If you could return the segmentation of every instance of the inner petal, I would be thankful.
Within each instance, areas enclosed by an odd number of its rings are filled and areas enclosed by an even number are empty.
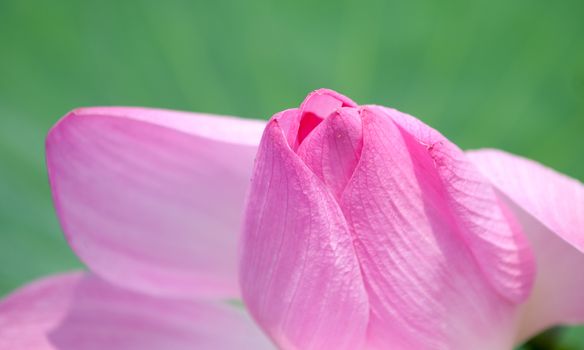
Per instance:
[[[325,119],[314,113],[307,112],[302,115],[298,132],[298,136],[297,138],[300,145],[308,135]]]
[[[336,110],[308,135],[298,149],[297,154],[304,162],[324,183],[339,200],[345,187],[352,175],[360,157],[362,146],[362,131],[361,118],[356,108],[343,107]]]
[[[320,89],[309,94],[300,107],[300,122],[297,139],[297,140],[299,146],[309,134],[326,118],[341,107],[355,107],[356,105],[353,101],[333,91],[325,89]]]

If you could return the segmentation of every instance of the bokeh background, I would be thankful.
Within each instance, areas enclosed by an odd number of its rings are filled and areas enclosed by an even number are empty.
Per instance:
[[[0,296],[35,277],[82,266],[66,246],[52,207],[44,162],[44,136],[58,118],[74,107],[100,105],[139,105],[268,119],[275,112],[298,104],[307,92],[320,87],[334,88],[361,103],[376,103],[392,106],[417,116],[465,148],[497,147],[533,158],[583,181],[584,171],[584,2],[580,0],[554,2],[529,0],[437,1],[237,1],[114,1],[0,0]],[[584,349],[584,328],[569,328],[550,331],[529,344],[525,349]]]

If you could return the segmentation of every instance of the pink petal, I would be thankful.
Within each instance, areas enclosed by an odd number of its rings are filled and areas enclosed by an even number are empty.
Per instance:
[[[170,350],[207,349],[211,350],[232,349],[274,349],[272,345],[241,307],[226,304],[210,303],[152,297],[147,295],[133,292],[116,287],[93,276],[87,276],[78,286],[71,303],[71,308],[63,321],[48,337],[61,350],[99,350],[103,349],[114,350]]]
[[[518,338],[524,340],[544,329],[557,324],[572,324],[584,322],[584,273],[580,272],[584,264],[584,186],[579,181],[569,178],[535,162],[497,150],[481,150],[467,153],[470,158],[501,192],[503,197],[519,218],[532,244],[537,257],[538,271],[534,292],[524,309],[523,320]]]
[[[131,108],[89,108],[72,111],[50,131],[47,140],[47,161],[52,190],[60,221],[70,244],[81,259],[96,273],[114,283],[147,293],[187,297],[206,296],[221,297],[238,296],[236,250],[242,207],[250,176],[253,159],[264,123],[250,120],[158,110]]]
[[[242,256],[240,266],[240,278],[244,300],[256,320],[282,349],[359,349],[363,344],[368,317],[368,305],[350,235],[340,210],[332,195],[291,149],[276,118],[267,126],[258,153],[248,203],[242,243]]]
[[[515,303],[527,294],[532,265],[528,251],[507,222],[493,191],[459,155],[460,151],[445,138],[440,138],[440,143],[422,144],[419,136],[438,134],[420,122],[416,126],[406,125],[404,120],[392,119],[382,108],[365,107],[362,113],[363,147],[359,163],[342,197],[341,206],[355,237],[354,241],[368,294],[371,311],[368,331],[370,348],[420,349],[507,349],[512,344]]]
[[[0,301],[0,350],[13,350],[17,349],[30,350],[51,350],[56,349],[48,340],[47,333],[56,327],[64,317],[69,306],[75,288],[82,277],[82,273],[71,273],[44,278],[30,284],[18,290]]]

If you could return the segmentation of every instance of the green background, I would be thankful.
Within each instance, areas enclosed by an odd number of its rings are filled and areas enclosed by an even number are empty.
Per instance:
[[[580,180],[584,179],[584,19],[584,1],[352,1],[132,1],[14,1],[0,0],[0,295],[36,277],[81,266],[64,242],[52,207],[44,164],[43,138],[50,126],[69,110],[79,106],[106,105],[137,105],[263,118],[285,108],[298,105],[306,93],[321,86],[336,89],[359,102],[389,105],[418,116],[464,148],[497,147],[536,159]],[[545,334],[531,349],[584,349],[584,329],[573,328]]]

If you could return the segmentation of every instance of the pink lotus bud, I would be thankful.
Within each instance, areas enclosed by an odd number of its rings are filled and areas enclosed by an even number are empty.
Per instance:
[[[330,90],[319,90],[310,94],[298,109],[287,110],[274,116],[268,124],[260,143],[247,204],[240,264],[240,280],[244,299],[254,318],[280,348],[339,349],[375,348],[422,349],[505,348],[512,344],[515,309],[528,295],[532,286],[534,270],[532,255],[524,237],[491,186],[467,159],[463,152],[437,132],[414,118],[391,109],[377,106],[357,106],[353,101]]]

